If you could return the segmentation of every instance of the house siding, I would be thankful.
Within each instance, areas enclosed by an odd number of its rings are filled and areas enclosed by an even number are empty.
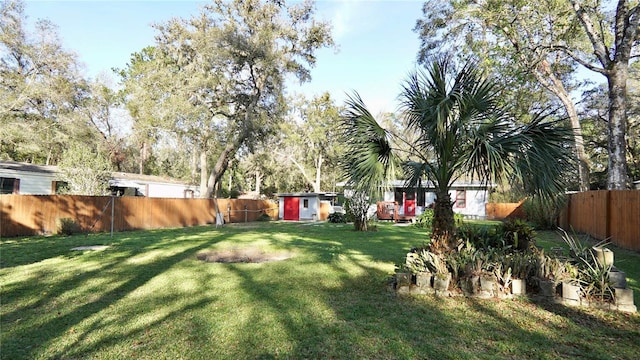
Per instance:
[[[0,177],[5,178],[15,178],[20,180],[19,194],[32,195],[52,195],[52,182],[56,180],[55,174],[45,173],[36,173],[6,169],[0,169]]]
[[[488,201],[488,192],[486,189],[482,189],[460,186],[462,187],[455,187],[449,191],[449,194],[452,202],[454,202],[453,211],[468,217],[480,217],[482,218],[486,216],[486,204]],[[424,206],[418,205],[416,209],[416,215],[421,215],[426,207],[435,202],[436,197],[435,192],[427,191],[426,190]],[[457,207],[455,203],[457,191],[464,190],[466,193],[466,203],[464,207]],[[395,201],[395,191],[386,191],[383,197],[385,201],[391,202]],[[404,206],[398,206],[398,215],[404,215]]]

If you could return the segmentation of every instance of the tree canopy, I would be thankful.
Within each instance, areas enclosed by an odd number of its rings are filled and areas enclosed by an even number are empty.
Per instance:
[[[343,131],[347,149],[344,166],[350,182],[356,189],[370,192],[388,186],[388,181],[393,175],[393,167],[401,162],[408,186],[417,187],[424,178],[434,184],[436,196],[432,236],[432,249],[437,252],[449,251],[454,248],[456,240],[452,206],[449,190],[455,181],[466,175],[487,183],[510,176],[520,179],[530,194],[551,197],[566,190],[562,171],[570,164],[570,150],[565,146],[570,137],[570,130],[544,115],[537,115],[527,124],[518,123],[510,112],[500,102],[500,92],[495,82],[483,76],[474,63],[468,63],[458,70],[449,60],[439,59],[431,62],[426,71],[415,71],[405,82],[400,96],[402,109],[409,129],[418,135],[414,142],[408,144],[404,138],[382,128],[357,95],[349,100],[343,118]],[[398,153],[400,143],[404,143],[409,153]]]
[[[128,67],[122,73],[130,105],[141,124],[144,118],[155,122],[150,128],[160,125],[181,136],[194,151],[200,152],[201,187],[206,197],[213,194],[236,152],[243,146],[251,147],[254,142],[271,133],[284,111],[283,93],[285,79],[289,74],[307,82],[310,78],[309,66],[315,65],[314,50],[333,44],[328,24],[313,19],[313,7],[310,1],[287,6],[280,1],[216,1],[203,8],[201,13],[189,19],[175,19],[154,26],[158,32],[155,46],[135,55]],[[213,167],[204,178],[209,157],[213,160]]]

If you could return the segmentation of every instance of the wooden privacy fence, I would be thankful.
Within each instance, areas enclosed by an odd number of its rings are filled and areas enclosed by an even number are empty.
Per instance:
[[[485,206],[485,210],[486,218],[490,220],[502,220],[516,218],[525,219],[526,215],[523,208],[524,200],[517,203],[487,203]]]
[[[0,236],[24,236],[55,233],[57,219],[70,218],[76,221],[84,232],[101,232],[114,231],[194,226],[216,223],[216,206],[221,220],[230,223],[255,221],[259,216],[265,213],[273,219],[278,218],[278,205],[268,200],[208,199],[187,199],[128,197],[103,197],[60,195],[0,195]]]
[[[585,233],[599,239],[608,239],[614,244],[621,247],[634,250],[640,250],[640,190],[603,190],[578,193],[570,195],[568,204],[562,212],[559,219],[559,225],[566,229],[571,228],[577,232]]]

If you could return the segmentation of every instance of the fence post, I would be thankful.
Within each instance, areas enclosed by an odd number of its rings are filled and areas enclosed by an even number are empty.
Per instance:
[[[608,190],[606,191],[605,202],[606,200],[605,209],[605,220],[606,218],[605,227],[605,237],[603,238],[607,239],[611,237],[611,214],[612,216],[611,207],[611,191],[613,190]]]
[[[113,237],[114,227],[114,197],[112,194],[111,199],[111,221],[110,234],[111,238]]]
[[[246,203],[244,206],[245,219],[245,223],[248,222],[247,219],[248,212]]]

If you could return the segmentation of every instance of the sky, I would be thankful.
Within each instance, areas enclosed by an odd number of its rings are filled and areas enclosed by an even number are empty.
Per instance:
[[[328,91],[337,104],[342,105],[347,95],[357,91],[372,112],[395,111],[398,104],[396,98],[400,91],[402,82],[416,66],[415,61],[419,45],[417,34],[412,30],[421,13],[422,0],[387,0],[383,1],[365,0],[316,0],[317,18],[331,22],[337,49],[322,49],[317,52],[317,62],[311,73],[311,82],[300,85],[297,80],[288,82],[288,94],[301,93],[308,97]],[[48,19],[57,26],[65,48],[78,54],[79,60],[85,65],[85,76],[93,78],[114,68],[124,68],[129,60],[132,53],[154,44],[155,31],[150,25],[154,23],[161,23],[173,17],[187,18],[197,14],[203,2],[146,0],[140,1],[104,1],[26,0],[26,13],[30,22],[40,19]]]

